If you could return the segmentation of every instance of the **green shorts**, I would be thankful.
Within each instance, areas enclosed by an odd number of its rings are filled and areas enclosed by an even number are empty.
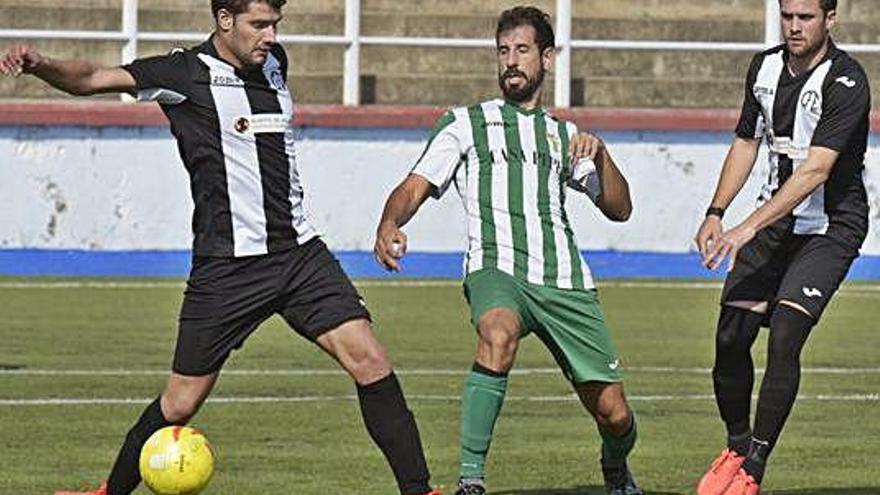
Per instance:
[[[464,293],[471,307],[471,319],[475,327],[481,316],[489,310],[497,308],[507,308],[519,314],[521,326],[521,339],[533,331],[553,355],[568,380],[575,384],[589,381],[610,382],[620,381],[618,356],[611,340],[608,328],[600,308],[596,290],[569,290],[540,286],[523,281],[499,270],[490,268],[473,272],[464,279]]]

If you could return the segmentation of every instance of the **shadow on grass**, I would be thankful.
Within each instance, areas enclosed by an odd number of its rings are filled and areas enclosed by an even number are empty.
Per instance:
[[[604,487],[597,485],[579,486],[571,488],[542,488],[518,490],[510,490],[495,492],[490,492],[494,495],[606,495]],[[667,492],[646,490],[644,495],[683,495],[678,492]]]

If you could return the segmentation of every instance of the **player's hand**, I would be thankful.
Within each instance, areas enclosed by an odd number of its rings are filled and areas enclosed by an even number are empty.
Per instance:
[[[569,152],[571,159],[571,163],[576,163],[580,160],[585,158],[594,159],[605,146],[603,141],[597,136],[587,133],[579,133],[572,137],[569,143]]]
[[[400,271],[400,260],[405,254],[407,246],[407,235],[402,231],[392,222],[382,222],[377,230],[377,235],[374,247],[374,255],[377,262],[386,269],[390,271]]]
[[[717,215],[707,215],[703,221],[694,239],[702,259],[704,266],[709,266],[707,261],[709,252],[717,243],[722,236],[723,230],[721,220]]]
[[[753,239],[756,233],[755,229],[745,225],[740,225],[723,233],[718,241],[712,246],[708,255],[704,259],[704,265],[713,270],[717,269],[723,262],[726,257],[730,259],[727,270],[729,272],[733,270],[739,250],[746,244]]]
[[[17,77],[24,73],[31,73],[37,69],[44,61],[44,57],[33,47],[26,45],[16,45],[10,49],[0,60],[0,71],[3,75]]]

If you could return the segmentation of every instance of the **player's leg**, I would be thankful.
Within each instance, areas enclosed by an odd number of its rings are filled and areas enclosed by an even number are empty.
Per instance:
[[[385,351],[376,338],[370,325],[370,315],[357,291],[337,261],[322,242],[316,239],[299,247],[285,264],[284,273],[286,287],[280,312],[291,327],[305,337],[315,342],[341,365],[355,381],[362,415],[368,433],[386,457],[401,492],[408,495],[419,495],[431,492],[428,469],[415,420],[406,403],[402,390]]]
[[[140,451],[148,438],[156,431],[166,426],[186,424],[195,414],[210,392],[218,376],[219,371],[201,376],[189,376],[172,373],[162,394],[145,408],[138,420],[128,432],[112,468],[108,483],[108,495],[125,495],[133,492],[141,481],[139,466]]]
[[[622,382],[607,382],[592,381],[574,384],[575,390],[581,402],[594,418],[602,441],[600,464],[608,493],[632,495],[643,493],[635,482],[627,462],[628,456],[636,444],[637,436],[637,427],[635,417],[625,398]]]
[[[399,383],[384,350],[375,337],[368,320],[361,318],[348,321],[317,337],[317,343],[335,359],[355,381],[364,424],[371,437],[383,453],[391,468],[402,494],[422,494],[431,492],[429,481],[430,476],[425,459],[415,418],[408,407]]]
[[[766,323],[768,301],[772,300],[788,262],[787,253],[783,247],[790,234],[790,224],[781,222],[760,231],[756,237],[740,251],[733,271],[728,274],[722,294],[720,311],[715,336],[715,359],[712,374],[716,403],[727,433],[726,447],[714,461],[697,485],[698,495],[719,495],[725,492],[739,470],[751,443],[751,401],[754,385],[754,368],[751,349],[762,325]]]
[[[528,291],[528,305],[537,322],[535,332],[553,355],[565,375],[572,384],[582,403],[595,420],[602,439],[600,464],[608,493],[626,495],[637,495],[642,493],[632,476],[626,459],[636,443],[637,431],[635,418],[625,399],[619,371],[620,361],[599,303],[597,290],[574,291],[535,286]]]
[[[456,493],[460,495],[477,495],[485,493],[485,467],[496,421],[499,415],[506,395],[508,374],[513,365],[520,338],[523,332],[517,281],[509,275],[494,269],[485,269],[469,275],[465,281],[465,293],[471,307],[471,317],[478,334],[477,349],[474,364],[465,382],[462,398],[460,425],[460,445],[459,486]]]
[[[180,313],[178,335],[171,375],[161,396],[148,406],[126,436],[108,479],[108,495],[119,495],[131,493],[141,481],[138,463],[141,448],[152,433],[164,426],[185,424],[191,419],[212,390],[223,364],[232,350],[239,347],[255,328],[273,312],[270,307],[273,296],[266,281],[273,277],[269,258],[242,260],[195,258]]]
[[[799,387],[801,370],[800,355],[810,333],[833,295],[845,277],[852,262],[858,254],[856,249],[826,236],[811,236],[798,239],[801,246],[795,254],[779,290],[779,301],[772,311],[768,344],[767,367],[762,382],[757,406],[752,444],[747,458],[743,464],[743,471],[757,483],[761,482],[769,455],[777,443],[784,425],[793,407]]]

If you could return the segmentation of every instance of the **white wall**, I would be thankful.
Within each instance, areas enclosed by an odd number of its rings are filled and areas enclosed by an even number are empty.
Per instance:
[[[188,181],[170,134],[165,129],[145,128],[92,129],[74,128],[5,127],[0,129],[0,235],[0,248],[67,248],[113,250],[146,249],[185,249],[189,246],[191,204]],[[691,240],[710,198],[730,138],[726,133],[659,133],[617,132],[603,134],[631,185],[636,210],[629,223],[616,226],[602,219],[586,200],[570,196],[568,205],[581,248],[675,252],[691,250]],[[371,250],[373,232],[386,196],[403,177],[421,151],[426,131],[350,130],[311,130],[303,132],[297,154],[310,210],[332,248],[347,250]],[[407,229],[413,251],[462,251],[465,233],[460,203],[453,190],[439,202],[429,201]],[[872,205],[872,228],[863,252],[880,255],[880,144],[874,135],[867,159],[866,180]],[[753,208],[759,182],[767,176],[762,156],[747,187],[734,204],[727,217],[732,221],[743,217]]]

